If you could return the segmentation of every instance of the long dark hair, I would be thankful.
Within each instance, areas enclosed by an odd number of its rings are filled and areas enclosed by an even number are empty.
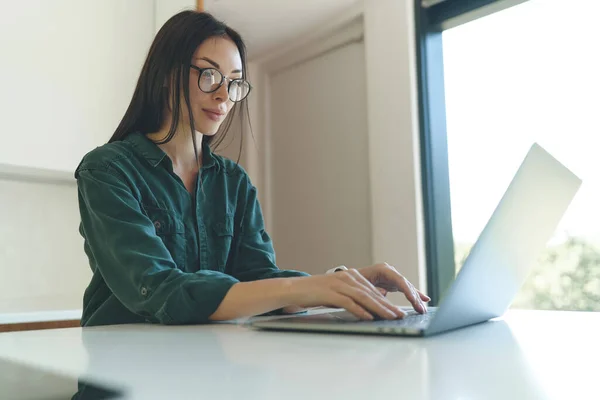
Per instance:
[[[180,98],[182,88],[189,115],[192,136],[196,150],[196,138],[193,117],[190,104],[189,87],[190,65],[193,55],[198,46],[207,39],[214,37],[228,37],[235,43],[241,56],[243,76],[247,77],[246,47],[240,35],[234,30],[208,13],[192,11],[182,11],[169,19],[158,32],[150,48],[139,78],[130,104],[123,118],[108,143],[124,139],[128,134],[138,131],[145,134],[158,131],[164,122],[164,108],[171,106],[172,120],[167,137],[158,144],[166,143],[172,139],[177,129],[182,110]],[[245,121],[249,121],[247,98],[235,104],[215,136],[203,136],[203,143],[210,143],[214,150],[222,143],[231,125],[233,118],[239,115],[241,132],[240,149],[240,156],[243,144]],[[172,99],[168,101],[169,94]]]

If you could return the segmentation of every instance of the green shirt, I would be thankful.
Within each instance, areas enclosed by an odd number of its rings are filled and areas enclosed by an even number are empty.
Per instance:
[[[81,221],[80,230],[93,275],[83,297],[82,326],[145,322],[168,324],[206,323],[234,284],[240,282],[279,277],[307,276],[304,272],[279,270],[276,264],[272,242],[265,230],[256,190],[243,168],[232,161],[212,153],[208,145],[203,145],[203,160],[194,197],[189,193],[181,180],[173,171],[172,162],[160,148],[141,133],[132,133],[123,140],[98,147],[85,156],[76,171]]]

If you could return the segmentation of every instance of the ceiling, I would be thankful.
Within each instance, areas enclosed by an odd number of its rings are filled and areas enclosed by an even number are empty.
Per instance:
[[[277,49],[289,42],[294,41],[309,33],[348,9],[360,0],[204,0],[204,9],[211,13],[238,31],[244,39],[248,48],[249,58],[254,59],[268,55],[270,51]]]

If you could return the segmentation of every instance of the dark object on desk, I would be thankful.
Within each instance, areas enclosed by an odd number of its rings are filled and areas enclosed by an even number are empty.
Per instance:
[[[122,399],[123,392],[89,383],[73,378],[11,361],[0,359],[0,398],[7,400],[62,400],[74,398],[79,400]]]

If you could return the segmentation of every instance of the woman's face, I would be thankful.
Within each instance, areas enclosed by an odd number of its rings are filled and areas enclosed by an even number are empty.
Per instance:
[[[191,64],[200,68],[212,68],[218,70],[225,78],[223,84],[215,91],[211,93],[206,93],[199,88],[198,81],[201,72],[191,67],[189,82],[190,101],[196,130],[203,134],[213,136],[235,104],[229,99],[228,88],[230,80],[242,78],[242,60],[237,47],[233,41],[226,37],[214,37],[206,40],[197,48],[192,58]],[[206,71],[203,76],[203,85],[212,80],[218,84],[215,78],[211,78],[211,71]],[[187,119],[186,112],[183,117]]]

